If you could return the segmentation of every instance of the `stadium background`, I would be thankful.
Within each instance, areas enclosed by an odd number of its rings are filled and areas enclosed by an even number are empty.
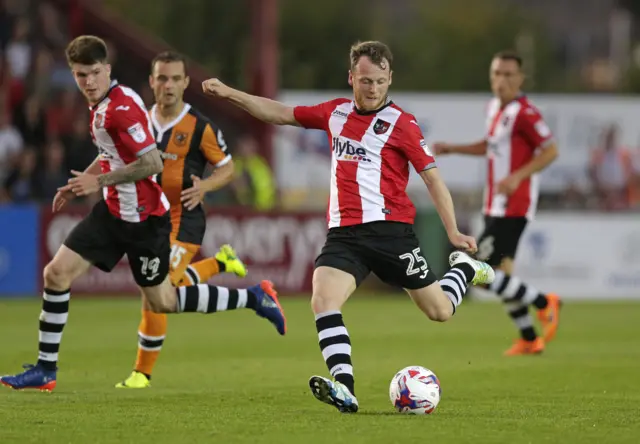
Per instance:
[[[640,297],[640,224],[635,223],[640,204],[640,99],[640,53],[637,3],[611,0],[526,2],[517,0],[451,1],[325,1],[307,11],[305,3],[290,0],[182,2],[165,0],[43,1],[4,0],[1,17],[0,160],[1,191],[0,296],[37,295],[40,271],[91,201],[53,216],[48,209],[56,188],[67,180],[69,169],[82,170],[96,154],[86,131],[88,113],[65,64],[63,50],[68,39],[80,33],[95,33],[105,38],[111,47],[115,78],[137,89],[150,105],[153,101],[147,82],[148,62],[156,52],[171,47],[189,55],[192,82],[186,98],[218,122],[236,156],[259,156],[268,164],[242,162],[259,166],[242,172],[234,185],[208,198],[209,228],[203,252],[210,255],[221,242],[231,242],[251,266],[253,280],[271,276],[285,293],[300,293],[309,289],[312,262],[323,241],[323,221],[328,195],[329,152],[322,132],[264,126],[223,102],[206,100],[199,92],[201,79],[217,75],[230,84],[291,103],[310,104],[346,93],[347,48],[356,39],[378,38],[389,42],[396,55],[393,99],[418,117],[428,141],[473,141],[483,134],[483,107],[488,97],[487,65],[493,51],[511,46],[523,54],[528,77],[526,88],[557,135],[562,156],[543,176],[540,221],[530,225],[518,258],[518,273],[538,286],[560,291],[567,297]],[[441,169],[454,195],[461,227],[475,230],[486,165],[477,158],[441,158]],[[413,177],[408,188],[419,209],[418,229],[432,267],[441,273],[449,246],[422,184]],[[94,270],[78,284],[77,293],[133,293],[133,284],[125,262],[114,277]],[[604,149],[605,133],[614,125],[617,133],[608,156],[594,155]],[[606,194],[604,181],[626,190],[624,196]],[[257,153],[253,153],[249,142],[238,139],[246,133],[256,140]],[[573,18],[574,6],[580,3],[580,19]],[[265,183],[257,194],[252,183]],[[593,176],[606,178],[599,186]]]
[[[369,378],[361,386],[375,412],[337,424],[335,434],[347,433],[349,442],[397,442],[399,427],[408,439],[424,439],[424,427],[379,415],[389,411],[385,390],[392,373],[405,364],[432,365],[446,385],[439,427],[429,429],[429,437],[444,442],[638,442],[637,338],[640,289],[640,5],[634,0],[325,0],[321,2],[293,0],[0,0],[0,337],[24,338],[6,343],[0,354],[3,370],[32,357],[42,268],[75,223],[88,211],[91,198],[52,216],[49,207],[57,186],[66,182],[70,169],[83,169],[96,155],[87,133],[88,111],[68,71],[62,50],[70,38],[82,33],[98,34],[110,43],[115,78],[137,90],[151,104],[147,76],[152,55],[169,47],[188,54],[192,83],[185,99],[210,116],[222,129],[236,159],[257,160],[255,169],[242,171],[234,185],[207,198],[208,229],[202,253],[211,254],[222,242],[231,242],[249,265],[250,281],[272,278],[286,298],[291,333],[286,351],[275,348],[267,332],[259,338],[234,323],[242,314],[216,315],[214,326],[204,318],[173,319],[151,400],[138,393],[111,399],[114,380],[125,374],[135,349],[138,297],[125,262],[111,276],[94,269],[74,287],[70,327],[62,347],[66,378],[58,390],[70,425],[63,429],[45,400],[3,398],[1,442],[185,442],[217,436],[230,442],[343,442],[326,436],[320,425],[331,417],[311,402],[299,377],[322,369],[308,306],[312,262],[324,239],[329,157],[325,138],[317,132],[264,127],[224,102],[206,100],[199,92],[201,80],[217,75],[229,84],[291,103],[309,104],[348,93],[348,47],[355,41],[375,38],[388,42],[395,53],[393,99],[417,116],[428,141],[470,142],[482,136],[490,56],[499,49],[514,48],[523,54],[528,78],[525,88],[557,135],[561,157],[543,176],[539,217],[523,236],[515,273],[543,290],[559,292],[568,302],[564,327],[543,361],[505,361],[499,355],[516,333],[501,309],[489,304],[472,304],[443,328],[424,321],[400,292],[370,278],[346,310],[358,349],[359,373]],[[453,193],[461,229],[477,231],[485,164],[481,159],[445,158],[439,165]],[[423,186],[413,178],[408,189],[420,212],[416,224],[430,265],[440,274],[450,247]],[[300,382],[300,389],[285,403],[279,401],[284,378]],[[194,406],[206,409],[218,422],[215,432]],[[276,427],[268,424],[275,407],[286,420]],[[217,277],[215,283],[246,285],[235,278]],[[41,427],[25,427],[24,414]],[[210,335],[223,334],[225,341],[211,343]],[[178,418],[190,427],[167,427]],[[144,418],[130,411],[144,404]],[[26,410],[9,408],[14,403],[31,407]],[[477,292],[472,299],[494,299]],[[606,133],[618,135],[607,145]],[[251,184],[274,184],[257,190]],[[417,348],[409,339],[427,342]],[[606,184],[622,192],[607,193]]]

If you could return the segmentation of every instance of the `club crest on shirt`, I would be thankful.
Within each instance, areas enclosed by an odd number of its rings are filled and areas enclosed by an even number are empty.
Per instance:
[[[390,123],[385,121],[381,119],[377,119],[373,127],[374,133],[378,135],[384,134],[389,128],[390,127]]]
[[[184,132],[176,132],[175,136],[174,137],[174,142],[176,146],[183,146],[186,142],[188,137],[188,133]]]

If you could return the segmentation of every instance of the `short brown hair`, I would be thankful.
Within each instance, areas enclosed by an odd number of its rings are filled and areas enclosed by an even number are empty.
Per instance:
[[[523,65],[523,60],[521,56],[515,51],[511,50],[504,50],[495,54],[493,58],[495,59],[515,61],[520,69]]]
[[[378,41],[367,41],[363,42],[358,42],[351,46],[350,55],[351,69],[354,69],[361,57],[366,56],[375,64],[381,67],[385,59],[386,60],[390,70],[393,60],[393,56],[391,51],[387,45]]]
[[[161,62],[165,63],[178,62],[182,62],[185,74],[186,76],[187,68],[187,62],[186,57],[179,53],[172,51],[165,51],[160,53],[155,56],[151,63],[151,73],[154,70],[156,63]]]
[[[70,66],[75,63],[85,65],[93,65],[97,63],[107,63],[108,59],[108,52],[106,43],[101,38],[90,35],[84,35],[76,38],[68,44],[65,52],[67,61]]]

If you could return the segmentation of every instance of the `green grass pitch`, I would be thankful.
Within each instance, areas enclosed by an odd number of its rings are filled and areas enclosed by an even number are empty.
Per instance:
[[[16,392],[0,387],[0,443],[89,443],[332,443],[389,443],[412,442],[462,443],[640,443],[640,382],[639,303],[566,303],[558,336],[542,356],[506,358],[501,355],[514,337],[514,330],[499,304],[470,302],[461,307],[453,320],[443,324],[429,322],[402,294],[373,298],[359,292],[347,305],[343,313],[352,339],[357,393],[362,408],[357,415],[344,415],[312,398],[306,382],[312,374],[326,375],[307,298],[282,298],[290,331],[282,338],[269,323],[246,310],[212,315],[190,314],[170,317],[168,337],[149,389],[133,391],[115,390],[114,384],[129,374],[135,357],[140,302],[132,299],[72,299],[70,317],[63,339],[58,385],[55,393]],[[4,300],[0,302],[0,374],[18,372],[22,363],[34,362],[37,344],[37,324],[40,302],[36,299],[25,301]],[[441,380],[444,397],[432,416],[407,416],[393,413],[388,397],[388,383],[396,371],[407,365],[421,365],[433,369]]]

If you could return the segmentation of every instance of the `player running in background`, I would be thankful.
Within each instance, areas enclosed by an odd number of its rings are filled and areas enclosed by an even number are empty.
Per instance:
[[[539,172],[552,163],[558,155],[557,147],[550,130],[539,112],[521,91],[523,81],[522,60],[516,53],[505,51],[494,56],[490,70],[491,87],[495,96],[488,105],[486,123],[487,131],[483,139],[473,144],[461,145],[434,143],[435,154],[460,154],[486,156],[488,161],[488,174],[483,207],[485,226],[478,244],[478,258],[487,262],[496,269],[496,279],[488,288],[497,294],[505,303],[509,315],[520,331],[521,337],[505,354],[510,355],[533,354],[542,352],[546,343],[552,340],[556,333],[559,319],[560,299],[556,294],[544,294],[512,275],[514,260],[520,238],[528,222],[535,214],[539,191]],[[544,331],[544,339],[537,336],[529,310],[529,305],[535,306]]]
[[[205,234],[206,216],[201,203],[206,193],[220,189],[233,179],[234,166],[221,132],[215,125],[190,105],[183,101],[184,92],[190,83],[186,71],[186,59],[177,53],[165,52],[155,57],[151,65],[150,83],[156,102],[149,112],[157,147],[162,151],[164,170],[156,178],[169,202],[172,227],[171,240],[170,278],[173,286],[191,285],[207,282],[211,277],[221,272],[229,272],[241,277],[246,276],[246,268],[229,245],[222,246],[216,256],[191,264],[193,257],[198,253]],[[163,345],[167,329],[167,316],[162,313],[154,313],[143,298],[142,318],[138,330],[138,350],[134,370],[128,378],[117,384],[116,388],[144,388],[149,386],[153,368]],[[208,163],[216,168],[213,174],[206,179],[201,180]]]
[[[476,251],[475,239],[458,232],[451,196],[439,173],[432,155],[424,140],[414,116],[405,112],[388,98],[388,90],[392,80],[392,53],[382,42],[364,42],[352,46],[350,54],[349,84],[353,87],[353,99],[338,99],[312,106],[291,107],[269,99],[250,95],[226,86],[217,79],[209,79],[202,84],[206,93],[228,100],[262,121],[280,125],[293,125],[326,130],[333,151],[332,158],[328,220],[329,231],[326,242],[316,261],[313,282],[312,306],[322,354],[333,380],[314,375],[309,382],[313,394],[319,400],[336,407],[342,412],[356,412],[359,404],[355,396],[351,343],[341,312],[342,306],[357,287],[372,271],[386,283],[404,288],[419,308],[432,320],[445,321],[451,318],[462,299],[469,284],[491,284],[494,275],[491,267],[458,250],[450,255],[451,268],[439,282],[423,256],[413,228],[415,209],[405,192],[409,176],[409,163],[420,174],[428,189],[448,234],[449,239],[454,246],[472,252]]]
[[[159,313],[175,313],[190,312],[211,313],[247,307],[270,321],[282,336],[286,331],[286,322],[275,292],[268,281],[246,289],[232,289],[204,284],[174,288],[169,278],[171,221],[169,215],[169,203],[154,177],[163,171],[162,158],[154,140],[149,116],[140,97],[132,90],[111,80],[106,44],[95,36],[80,36],[69,44],[66,51],[67,59],[78,86],[90,105],[91,115],[90,132],[99,153],[98,157],[83,173],[73,172],[74,176],[55,196],[53,206],[56,211],[76,195],[82,196],[103,190],[104,200],[99,201],[88,215],[74,228],[43,272],[44,282],[43,304],[39,326],[39,352],[37,365],[29,365],[21,374],[0,377],[0,384],[16,389],[36,389],[50,391],[56,387],[58,353],[63,330],[68,318],[71,284],[93,265],[108,273],[127,254],[134,278],[152,311]]]

